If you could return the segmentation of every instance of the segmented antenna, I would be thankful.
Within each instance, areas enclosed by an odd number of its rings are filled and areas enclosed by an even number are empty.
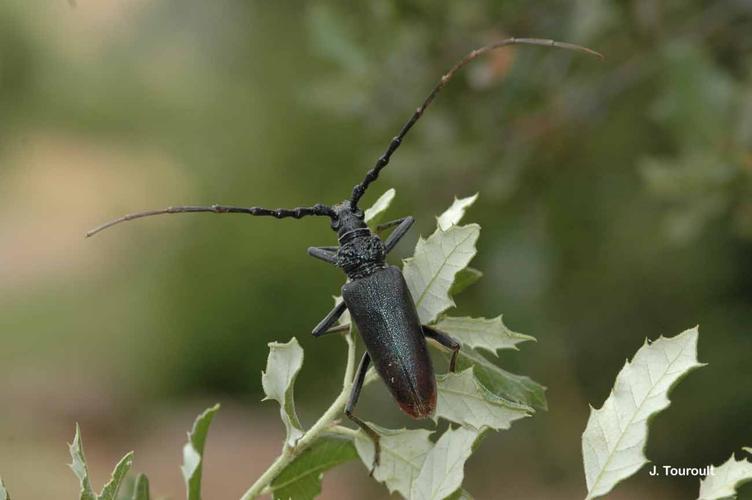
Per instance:
[[[552,47],[576,51],[596,56],[603,60],[603,55],[591,49],[574,44],[545,39],[527,38],[509,38],[474,50],[469,53],[451,68],[439,81],[428,96],[416,110],[409,120],[404,124],[398,135],[393,138],[386,150],[378,160],[373,168],[368,171],[363,181],[352,188],[351,206],[354,208],[371,183],[376,180],[381,170],[388,165],[392,155],[401,144],[405,136],[420,118],[439,92],[444,88],[457,71],[484,53],[509,45],[532,45]]]
[[[299,207],[291,209],[270,209],[258,207],[239,207],[219,205],[203,206],[177,206],[128,214],[105,223],[87,232],[84,236],[89,237],[115,225],[124,222],[146,217],[165,214],[184,213],[210,212],[219,214],[226,213],[235,213],[246,214],[256,216],[271,216],[279,219],[292,217],[298,219],[308,216],[327,216],[331,218],[335,216],[334,210],[329,206],[322,204],[317,204],[310,207]]]

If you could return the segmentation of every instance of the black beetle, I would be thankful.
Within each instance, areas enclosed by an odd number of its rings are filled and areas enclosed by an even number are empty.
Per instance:
[[[88,237],[121,222],[159,214],[200,212],[233,213],[298,219],[307,216],[325,216],[330,218],[332,229],[337,232],[339,247],[309,247],[308,254],[341,268],[349,279],[342,287],[343,301],[336,305],[312,331],[316,337],[338,330],[334,325],[345,310],[349,310],[366,347],[355,378],[350,398],[345,410],[346,415],[374,440],[375,447],[374,466],[379,462],[379,435],[353,413],[368,369],[371,362],[404,412],[417,420],[434,414],[437,393],[435,377],[425,338],[432,338],[452,351],[450,370],[454,372],[459,343],[447,335],[421,323],[413,300],[400,269],[386,264],[385,258],[414,223],[414,218],[409,216],[377,226],[377,232],[397,226],[385,241],[369,229],[364,220],[364,212],[358,208],[358,203],[370,184],[377,178],[407,134],[441,90],[458,70],[485,52],[508,45],[519,44],[555,47],[592,54],[602,58],[601,54],[582,46],[551,40],[523,38],[509,38],[472,51],[447,72],[390,143],[386,150],[362,181],[354,187],[351,198],[333,206],[321,204],[291,209],[273,209],[216,205],[206,206],[180,206],[129,214],[106,223],[86,233]]]

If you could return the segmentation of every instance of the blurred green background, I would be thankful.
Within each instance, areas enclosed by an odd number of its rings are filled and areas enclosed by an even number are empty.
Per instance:
[[[481,194],[467,218],[483,225],[476,266],[486,277],[459,298],[459,313],[490,316],[503,312],[508,326],[539,340],[501,358],[504,368],[529,375],[549,388],[549,410],[488,439],[468,464],[466,487],[479,498],[579,498],[585,493],[579,442],[591,405],[602,404],[619,369],[648,336],[673,335],[700,323],[700,359],[710,365],[694,373],[672,393],[673,405],[653,421],[647,454],[655,463],[682,466],[718,464],[752,439],[752,7],[748,1],[419,1],[312,2],[89,0],[67,1],[2,0],[0,12],[0,471],[15,498],[74,498],[77,482],[65,465],[74,422],[79,421],[97,485],[125,450],[136,450],[136,469],[149,473],[155,493],[181,498],[180,449],[191,420],[209,403],[223,403],[209,437],[204,481],[207,498],[236,498],[276,456],[282,439],[275,405],[259,402],[268,341],[298,337],[307,355],[296,390],[301,418],[309,424],[338,392],[345,352],[337,338],[313,340],[308,332],[328,310],[344,278],[336,270],[306,256],[306,247],[336,243],[325,219],[284,220],[204,215],[162,217],[125,225],[87,241],[81,235],[92,226],[125,212],[185,203],[284,206],[338,201],[346,197],[440,75],[471,48],[509,35],[555,38],[588,45],[606,54],[604,62],[568,52],[528,47],[499,51],[474,63],[443,92],[366,197],[366,205],[391,186],[398,190],[392,215],[414,214],[419,222],[398,249],[403,257],[455,195]],[[651,478],[644,469],[614,491],[613,498],[689,498],[697,493],[695,478]],[[387,490],[368,479],[365,468],[350,464],[325,477],[323,498],[385,498]],[[377,383],[365,391],[360,410],[370,419],[394,426],[411,425]]]

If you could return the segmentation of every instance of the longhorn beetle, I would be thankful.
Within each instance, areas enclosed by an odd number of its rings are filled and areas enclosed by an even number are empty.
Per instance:
[[[385,258],[414,223],[414,217],[408,216],[379,225],[375,234],[364,222],[364,212],[357,205],[371,183],[375,181],[407,134],[458,70],[482,54],[501,47],[518,44],[554,47],[582,52],[603,58],[600,53],[578,45],[550,40],[526,38],[509,38],[474,50],[459,61],[445,74],[389,144],[386,150],[361,182],[354,186],[350,198],[331,206],[323,204],[289,209],[275,209],[218,205],[204,206],[178,206],[129,214],[106,223],[86,233],[88,237],[121,222],[162,214],[203,212],[234,213],[280,218],[315,216],[330,217],[332,229],[337,232],[339,246],[308,247],[308,254],[342,269],[349,279],[341,288],[343,301],[337,304],[311,332],[316,337],[342,330],[334,326],[345,310],[349,310],[366,348],[358,368],[345,414],[373,440],[375,446],[374,467],[378,465],[380,456],[379,435],[353,413],[370,363],[374,366],[404,413],[416,419],[428,418],[435,410],[437,393],[434,370],[427,349],[425,337],[431,338],[452,351],[449,369],[454,372],[460,344],[450,336],[420,322],[414,302],[400,269],[386,263]],[[397,226],[383,242],[379,235],[384,230]]]

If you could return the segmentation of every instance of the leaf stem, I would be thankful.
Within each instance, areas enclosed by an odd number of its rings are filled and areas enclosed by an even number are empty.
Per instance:
[[[285,446],[282,453],[243,495],[240,500],[250,500],[256,498],[265,491],[277,475],[301,453],[306,449],[325,431],[332,428],[335,421],[341,414],[348,400],[352,386],[355,368],[355,344],[352,328],[343,336],[347,344],[347,360],[342,389],[340,393],[330,406],[311,428],[307,430],[293,447]],[[338,428],[342,426],[334,426]]]
[[[333,425],[329,430],[330,432],[344,436],[354,439],[358,435],[359,431],[357,430],[346,427],[339,425]]]

